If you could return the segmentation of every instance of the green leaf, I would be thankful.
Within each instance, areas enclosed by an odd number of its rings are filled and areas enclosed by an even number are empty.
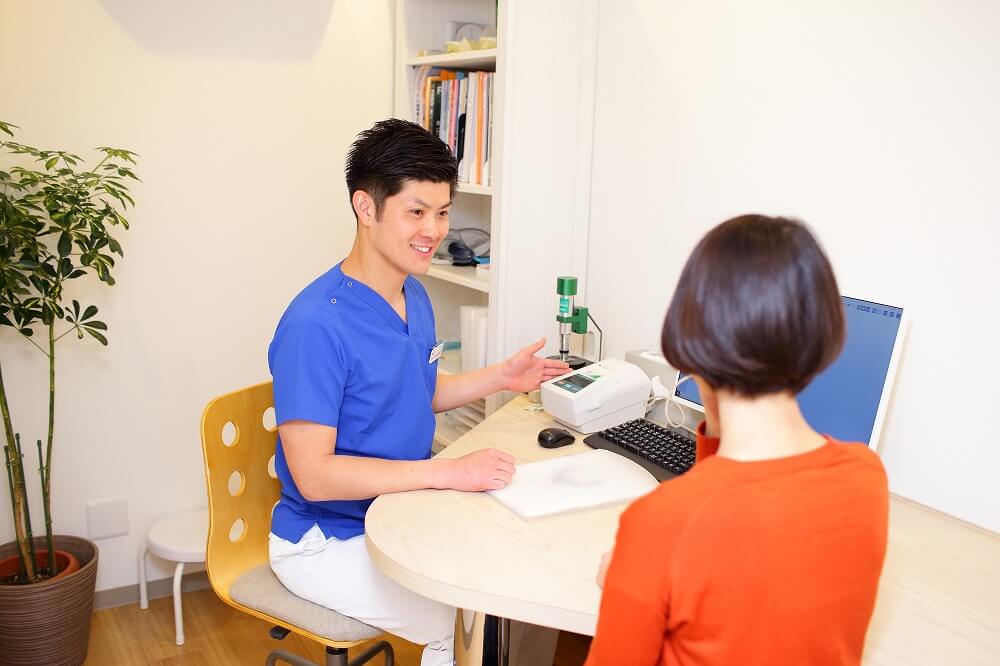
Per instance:
[[[84,328],[85,331],[100,342],[102,344],[106,346],[108,345],[108,341],[106,337],[102,334],[96,331],[89,328]]]
[[[60,236],[58,243],[58,251],[60,257],[67,257],[72,250],[72,240],[68,232],[63,232]]]
[[[119,158],[134,164],[135,162],[133,156],[138,157],[136,153],[126,150],[107,147],[100,147],[96,150],[103,152],[110,157]]]
[[[45,325],[50,325],[54,318],[55,314],[55,310],[51,303],[45,302],[42,307],[41,318]]]
[[[104,284],[116,283],[111,274],[117,257],[123,256],[122,244],[108,233],[113,224],[128,229],[129,225],[122,213],[135,203],[126,183],[139,180],[133,169],[136,154],[119,148],[102,148],[104,164],[92,166],[76,155],[62,150],[41,150],[13,140],[17,127],[0,120],[0,152],[17,157],[25,166],[3,166],[0,170],[0,326],[7,325],[29,337],[42,322],[65,320],[79,337],[90,336],[107,346],[107,324],[95,318],[100,315],[96,306],[84,306],[67,298],[65,280],[88,276],[93,271]]]

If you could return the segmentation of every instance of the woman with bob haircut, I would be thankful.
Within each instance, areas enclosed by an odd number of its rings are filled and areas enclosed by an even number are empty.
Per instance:
[[[667,361],[698,383],[706,416],[697,433],[697,462],[691,470],[636,501],[622,515],[613,552],[604,558],[597,580],[604,587],[597,629],[586,665],[859,665],[886,549],[888,498],[886,476],[878,457],[863,444],[838,442],[813,430],[800,413],[795,395],[839,355],[845,334],[843,307],[831,266],[812,234],[800,221],[748,214],[719,224],[700,241],[685,265],[662,327],[662,348]]]

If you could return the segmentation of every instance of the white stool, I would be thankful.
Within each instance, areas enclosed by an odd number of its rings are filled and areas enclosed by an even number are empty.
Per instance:
[[[176,639],[176,645],[184,645],[184,640],[181,594],[181,581],[185,563],[205,562],[208,530],[208,509],[201,509],[171,515],[157,522],[149,531],[147,537],[147,545],[139,556],[140,609],[148,609],[146,573],[146,554],[150,553],[166,560],[177,562],[173,578],[173,593]]]

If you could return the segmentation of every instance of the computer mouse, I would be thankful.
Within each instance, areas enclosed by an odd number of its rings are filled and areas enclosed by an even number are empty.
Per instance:
[[[556,448],[571,444],[575,442],[575,437],[566,430],[558,428],[547,428],[540,431],[538,435],[538,444],[544,448]]]

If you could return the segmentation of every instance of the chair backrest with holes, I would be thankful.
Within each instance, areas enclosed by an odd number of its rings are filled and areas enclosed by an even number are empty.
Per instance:
[[[268,561],[268,539],[272,509],[279,499],[280,483],[273,473],[273,457],[276,447],[277,431],[273,424],[273,403],[272,382],[267,382],[215,398],[209,403],[203,414],[201,430],[210,515],[206,565],[210,581],[217,594],[230,603],[229,589],[233,580],[250,569]]]

